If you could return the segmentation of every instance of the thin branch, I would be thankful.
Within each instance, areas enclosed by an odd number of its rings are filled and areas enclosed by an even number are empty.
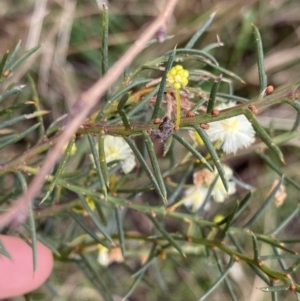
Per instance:
[[[10,224],[13,226],[17,226],[23,223],[28,216],[29,204],[39,192],[47,176],[51,171],[54,165],[61,155],[63,146],[66,145],[92,109],[110,86],[113,85],[117,78],[122,74],[124,70],[132,61],[144,48],[147,44],[161,28],[166,26],[168,20],[178,0],[168,0],[160,14],[147,29],[143,32],[139,38],[127,51],[108,71],[104,76],[100,79],[89,89],[83,93],[73,107],[70,115],[70,119],[57,142],[46,158],[40,170],[38,175],[34,177],[27,191],[16,200],[10,208],[4,213],[0,215],[0,229]]]

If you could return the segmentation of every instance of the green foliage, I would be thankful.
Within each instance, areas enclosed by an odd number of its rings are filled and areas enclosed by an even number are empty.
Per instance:
[[[297,271],[300,261],[296,246],[299,240],[291,228],[299,213],[299,206],[293,197],[299,195],[300,179],[287,168],[291,163],[287,142],[298,137],[300,85],[300,79],[283,89],[270,94],[266,90],[268,83],[264,64],[263,43],[258,29],[254,24],[251,46],[256,50],[259,84],[254,98],[250,99],[234,94],[234,84],[245,83],[241,76],[220,65],[213,54],[216,50],[216,43],[211,43],[199,49],[198,43],[216,16],[213,12],[182,48],[173,46],[162,54],[147,60],[140,59],[128,68],[124,77],[106,92],[100,104],[82,124],[48,177],[39,196],[32,203],[28,221],[17,230],[20,235],[31,238],[34,260],[36,265],[36,239],[41,240],[50,247],[59,266],[75,263],[103,300],[114,300],[114,295],[121,296],[124,300],[145,291],[152,299],[179,300],[208,300],[212,294],[218,295],[222,290],[227,292],[227,300],[242,300],[243,283],[234,274],[242,273],[247,280],[257,277],[266,283],[259,288],[277,301],[280,295],[290,301],[287,290],[293,291],[299,299],[300,287]],[[30,184],[32,175],[38,175],[40,165],[61,134],[65,119],[51,120],[44,118],[48,111],[42,109],[45,105],[40,99],[34,78],[29,76],[30,100],[22,101],[17,97],[26,86],[9,83],[12,73],[39,48],[35,47],[19,56],[20,42],[11,53],[4,53],[0,65],[0,148],[2,152],[0,173],[2,192],[0,202],[4,211]],[[261,123],[260,114],[263,110],[282,104],[296,111],[294,127],[290,129],[274,129]],[[176,107],[175,90],[166,83],[167,73],[172,66],[182,64],[190,73],[188,85],[180,90],[181,116],[179,128],[175,127]],[[101,25],[101,50],[97,59],[97,67],[103,75],[108,69],[110,59],[109,34],[109,10],[104,6]],[[227,133],[223,126],[225,138],[212,139],[213,125],[224,123],[230,119],[234,120],[240,136],[234,131]],[[229,173],[226,165],[237,166],[240,159],[250,164],[242,173],[236,167],[235,176]],[[264,172],[269,174],[265,177],[279,180],[275,184],[251,180],[251,172],[257,177]],[[273,202],[280,198],[285,199],[284,186],[287,191],[287,199],[291,204],[276,208]],[[258,139],[254,142],[244,125],[250,126]],[[47,284],[55,291],[56,271]],[[81,55],[95,62],[96,57],[83,50]],[[240,58],[242,45],[239,39],[235,55]],[[232,136],[231,151],[226,151],[224,145]],[[73,31],[71,42],[79,38]],[[233,101],[238,103],[227,107],[221,107]],[[258,163],[251,167],[252,156]],[[0,246],[4,255],[9,256],[4,247]],[[148,47],[159,43],[154,39]],[[244,136],[252,142],[243,143]],[[80,21],[76,21],[73,30],[77,28]],[[72,153],[74,144],[78,149]],[[17,147],[23,144],[22,151]]]

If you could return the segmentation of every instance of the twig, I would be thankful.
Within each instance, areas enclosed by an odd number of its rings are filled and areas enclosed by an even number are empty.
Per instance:
[[[159,30],[161,28],[166,26],[168,19],[172,12],[178,0],[168,0],[162,11],[149,27],[142,33],[140,37],[127,51],[108,71],[104,76],[95,83],[92,87],[82,94],[72,109],[70,119],[56,144],[46,157],[38,175],[34,177],[26,192],[18,198],[6,212],[0,215],[0,230],[7,225],[16,226],[20,225],[27,219],[29,204],[39,192],[47,176],[52,169],[54,165],[61,155],[63,146],[68,142],[87,116],[92,108],[96,105],[97,101],[102,97],[105,92],[116,80],[123,72],[124,70],[131,62],[143,49],[147,44]]]

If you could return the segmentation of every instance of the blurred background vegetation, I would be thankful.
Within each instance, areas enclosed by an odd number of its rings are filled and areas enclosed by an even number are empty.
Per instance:
[[[77,99],[80,93],[90,87],[101,75],[101,0],[28,0],[18,1],[2,0],[0,14],[0,54],[14,47],[18,41],[22,40],[21,48],[26,51],[40,43],[41,48],[16,71],[10,81],[27,85],[16,101],[28,100],[33,95],[26,74],[30,74],[35,82],[42,107],[51,112],[44,117],[46,128],[55,120],[67,112]],[[246,1],[232,0],[225,1],[191,0],[179,2],[170,21],[168,34],[175,36],[162,44],[155,44],[141,53],[133,63],[133,69],[146,61],[160,56],[169,50],[185,44],[212,12],[217,12],[214,21],[195,46],[196,50],[219,41],[225,44],[211,51],[221,66],[232,71],[244,79],[245,83],[234,81],[234,94],[250,99],[260,94],[254,42],[251,26],[253,22],[259,29],[262,37],[268,83],[279,89],[300,78],[300,33],[299,0]],[[88,273],[81,263],[70,260],[66,262],[57,260],[53,274],[44,286],[31,296],[32,300],[108,300],[104,287],[113,294],[115,299],[126,294],[132,282],[131,275],[140,267],[144,254],[134,255],[125,263],[112,263],[108,268],[99,266],[95,268],[103,283],[94,284],[86,277]],[[214,259],[190,256],[184,262],[184,266],[174,264],[176,257],[166,260],[158,260],[146,273],[145,277],[128,300],[197,300],[211,285],[215,276]],[[136,39],[160,11],[164,1],[113,0],[108,3],[110,24],[109,31],[109,65],[113,64]],[[258,189],[250,207],[246,212],[247,216],[253,214],[260,205],[260,196],[264,198],[277,176],[253,152],[247,150],[226,159],[239,179]],[[72,226],[73,220],[63,215],[52,217],[44,210],[45,217],[37,222],[38,232],[45,240],[59,248],[67,235],[75,237],[80,231]],[[243,270],[233,269],[230,273],[238,300],[271,300],[271,296],[257,289],[265,284],[244,265]],[[289,106],[282,104],[260,111],[258,118],[262,125],[270,128],[269,133],[274,134],[292,129],[297,113]],[[266,232],[290,213],[299,201],[299,192],[288,186],[287,198],[280,208],[272,207],[257,227],[258,232]],[[299,138],[290,141],[281,147],[287,164],[283,171],[300,182]],[[153,225],[138,212],[127,210],[124,225],[126,231],[136,231],[142,234],[151,234]],[[32,134],[9,151],[5,150],[0,153],[3,158],[12,158],[26,149],[37,137]],[[232,300],[225,288],[221,285],[206,300]],[[299,219],[294,219],[285,230],[288,237],[299,237]],[[181,228],[171,219],[166,219],[166,225],[171,232]],[[296,300],[296,295],[280,293],[280,300]],[[226,213],[227,203],[223,206],[215,205],[214,212]],[[66,167],[72,172],[72,166],[77,164],[75,156]],[[122,80],[110,89],[116,93]],[[80,152],[86,151],[87,147],[80,144]],[[296,243],[292,248],[300,249]],[[243,245],[247,250],[248,241]],[[85,223],[90,224],[87,217]],[[299,284],[300,278],[295,278]]]

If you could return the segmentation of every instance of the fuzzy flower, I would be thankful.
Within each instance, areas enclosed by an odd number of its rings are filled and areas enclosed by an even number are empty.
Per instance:
[[[117,137],[109,135],[106,135],[104,139],[104,148],[106,160],[107,163],[114,161],[121,161],[121,166],[124,173],[128,173],[132,171],[136,164],[134,155],[131,149],[126,142],[122,137]]]
[[[213,199],[217,202],[220,203],[224,202],[225,199],[230,195],[234,194],[236,191],[236,183],[231,180],[233,175],[233,171],[228,167],[229,166],[223,165],[223,170],[224,168],[225,175],[228,185],[228,192],[226,192],[222,181],[220,177],[218,179],[213,189],[212,194]],[[218,172],[216,170],[214,173],[215,177],[218,176]]]
[[[168,86],[172,86],[175,90],[176,106],[176,127],[180,127],[181,113],[181,99],[179,90],[188,84],[188,80],[189,72],[186,70],[180,65],[176,65],[169,70],[167,74],[167,80]]]
[[[223,120],[209,123],[209,128],[207,131],[208,136],[212,142],[218,141],[220,142],[220,146],[225,153],[236,153],[238,149],[247,147],[252,144],[255,140],[255,132],[251,124],[244,115],[240,115]],[[235,102],[230,102],[227,104],[222,104],[216,108],[220,110],[235,106]]]
[[[185,196],[182,200],[183,204],[187,207],[193,207],[190,209],[194,212],[195,212],[200,208],[204,201],[208,191],[208,188],[207,188],[203,186],[194,186],[190,188],[188,188],[185,192]]]
[[[181,201],[188,207],[192,207],[192,211],[196,211],[200,208],[203,203],[208,192],[210,186],[218,175],[218,172],[215,170],[213,173],[206,168],[198,171],[193,174],[193,180],[194,186],[193,186],[185,191],[185,196]],[[219,176],[214,187],[211,193],[212,198],[217,202],[220,203],[224,202],[226,198],[230,195],[234,194],[236,191],[236,187],[235,183],[231,180],[233,173],[231,169],[227,166],[223,164],[223,167],[228,184],[228,191],[227,193],[224,187],[221,179]]]
[[[188,80],[189,72],[186,70],[180,65],[176,65],[170,69],[167,75],[167,81],[168,85],[173,87],[175,90],[179,90],[180,89],[188,84]]]
[[[214,187],[212,191],[211,195],[215,201],[219,203],[224,202],[225,199],[230,195],[234,194],[236,191],[236,186],[234,182],[232,180],[233,172],[228,166],[224,165],[223,166],[223,167],[228,185],[228,191],[227,193],[225,189],[223,183],[221,179],[218,175],[216,168],[214,172],[212,172],[207,169],[206,168],[196,172],[193,175],[193,181],[195,186],[204,186],[208,187],[212,184],[216,177],[219,177],[218,178]]]
[[[131,149],[126,142],[122,137],[117,137],[109,135],[104,136],[104,150],[105,154],[106,162],[109,163],[113,161],[121,161],[121,166],[124,173],[129,173],[132,171],[136,164],[134,155]],[[91,160],[95,166],[94,159],[92,155],[90,155]]]

